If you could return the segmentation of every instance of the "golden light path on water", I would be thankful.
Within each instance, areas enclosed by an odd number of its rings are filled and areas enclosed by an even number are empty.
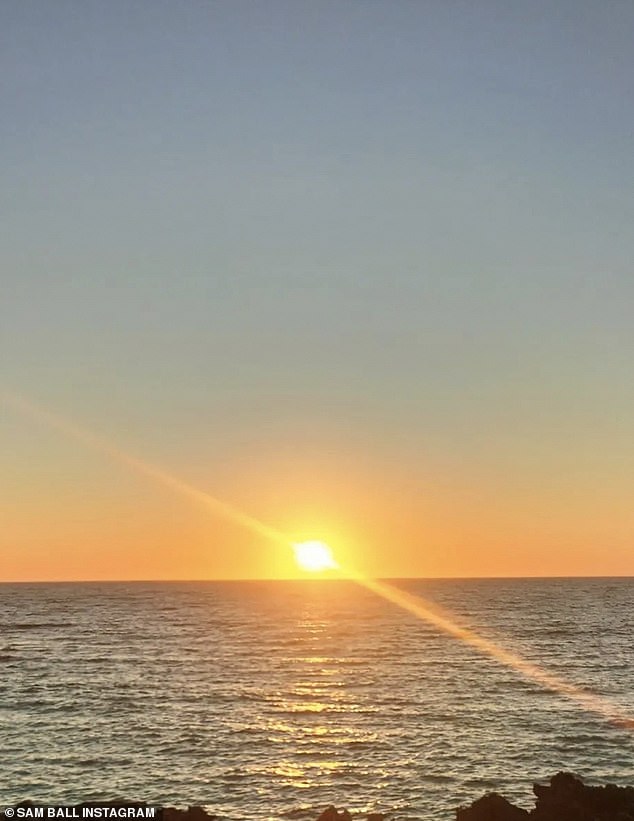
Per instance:
[[[526,677],[544,688],[567,698],[585,710],[601,717],[617,727],[634,730],[634,718],[620,707],[549,672],[467,627],[460,625],[453,614],[419,595],[414,595],[386,582],[370,578],[349,568],[335,563],[340,577],[349,579],[409,613]],[[18,394],[6,392],[1,395],[3,403],[21,414],[80,442],[92,449],[179,494],[188,497],[219,515],[268,539],[283,544],[296,551],[297,545],[280,531],[247,514],[238,508],[189,484],[165,470],[125,451],[83,427],[37,405]]]

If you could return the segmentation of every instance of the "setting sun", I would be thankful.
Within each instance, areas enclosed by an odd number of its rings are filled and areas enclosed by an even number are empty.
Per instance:
[[[315,540],[311,540],[293,544],[297,563],[302,570],[310,572],[319,572],[336,569],[339,567],[332,554],[331,548],[323,542]]]

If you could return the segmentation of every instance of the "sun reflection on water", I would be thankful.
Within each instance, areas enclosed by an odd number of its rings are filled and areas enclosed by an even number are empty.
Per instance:
[[[267,725],[268,740],[279,748],[279,755],[269,763],[260,765],[263,772],[282,788],[290,787],[305,790],[322,786],[336,774],[346,775],[356,765],[336,754],[338,750],[356,743],[369,745],[376,742],[378,736],[369,728],[356,726],[359,714],[368,713],[368,705],[360,703],[350,680],[350,668],[356,660],[351,657],[349,666],[345,655],[338,652],[342,641],[341,628],[335,617],[324,618],[323,602],[313,603],[309,600],[303,602],[303,609],[296,619],[298,652],[285,658],[285,666],[289,673],[287,684],[283,692],[278,692],[272,706],[275,712],[284,714],[284,718],[270,718]],[[319,617],[315,617],[315,609],[319,610]]]

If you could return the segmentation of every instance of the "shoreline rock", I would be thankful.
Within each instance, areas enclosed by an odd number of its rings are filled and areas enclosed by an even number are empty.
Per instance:
[[[470,806],[457,809],[455,815],[456,821],[634,821],[634,787],[621,787],[611,784],[600,786],[586,786],[580,778],[570,773],[560,772],[551,778],[548,785],[534,784],[535,806],[530,810],[518,808],[496,792],[489,793],[475,800]],[[390,813],[372,813],[354,816],[347,810],[328,805],[314,821],[368,821],[398,821],[398,817]],[[218,817],[197,806],[191,806],[186,809],[162,808],[161,821],[219,821]],[[78,811],[77,815],[67,817],[81,819],[83,808],[97,807],[142,809],[154,806],[144,802],[128,801],[93,801],[67,806]],[[17,811],[13,815],[0,812],[0,821],[17,821],[21,818],[29,821],[34,815],[20,816]],[[24,800],[12,808],[31,808],[48,806]]]
[[[560,772],[551,778],[548,785],[533,784],[533,792],[536,798],[535,806],[529,811],[516,807],[497,793],[489,793],[466,808],[457,809],[455,821],[634,821],[634,787],[619,787],[613,784],[601,786],[588,786],[578,777],[570,773]]]

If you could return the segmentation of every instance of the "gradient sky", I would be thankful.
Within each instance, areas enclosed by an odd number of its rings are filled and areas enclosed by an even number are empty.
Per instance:
[[[398,0],[222,2],[9,0],[0,7],[1,138],[3,151],[0,337],[2,390],[15,391],[287,532],[330,540],[341,558],[374,575],[441,576],[634,574],[634,277],[634,99],[634,5],[630,2],[402,2]],[[290,552],[210,513],[7,406],[0,408],[0,579],[209,578],[293,575]]]

